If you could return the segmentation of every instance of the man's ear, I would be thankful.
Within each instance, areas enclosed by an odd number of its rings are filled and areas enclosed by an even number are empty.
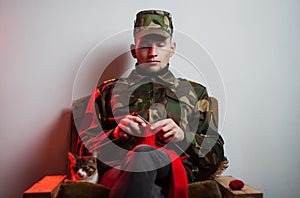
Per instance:
[[[176,48],[176,42],[171,42],[170,56],[171,58],[175,52]]]
[[[132,54],[133,58],[137,58],[135,48],[136,50],[136,46],[133,44],[131,44],[130,46],[131,56]]]

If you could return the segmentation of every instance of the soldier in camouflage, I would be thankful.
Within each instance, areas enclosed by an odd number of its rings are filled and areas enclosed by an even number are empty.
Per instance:
[[[169,71],[169,60],[175,52],[176,44],[172,39],[174,29],[171,14],[165,11],[155,10],[148,10],[137,13],[133,31],[136,44],[131,45],[132,56],[138,60],[135,68],[128,77],[106,81],[96,89],[89,102],[85,115],[95,112],[91,119],[83,119],[79,132],[81,139],[81,155],[97,152],[102,165],[101,172],[101,183],[111,189],[110,197],[158,197],[171,196],[169,188],[178,188],[178,182],[172,186],[169,181],[175,178],[174,166],[183,165],[184,169],[178,169],[177,174],[182,174],[182,170],[189,183],[213,178],[226,168],[228,162],[224,156],[223,141],[217,130],[217,112],[214,111],[212,99],[208,96],[206,88],[198,83],[176,77]],[[135,158],[135,153],[144,153],[142,159]],[[151,141],[144,139],[151,139],[151,135],[147,136],[145,131],[150,131],[154,135]],[[186,192],[182,192],[179,196],[187,196]],[[172,193],[178,193],[175,189]]]

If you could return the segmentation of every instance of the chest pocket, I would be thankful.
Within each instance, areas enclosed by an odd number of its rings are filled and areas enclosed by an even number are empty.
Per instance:
[[[166,91],[166,98],[167,102],[166,109],[168,117],[168,118],[172,118],[178,125],[180,123],[182,115],[182,106],[177,95],[172,91],[172,90],[168,89]]]
[[[193,119],[194,112],[194,108],[196,101],[193,97],[189,97],[189,95],[185,92],[188,90],[176,90],[178,91],[167,90],[166,94],[168,102],[167,108],[168,116],[168,117],[173,118],[173,119],[181,128],[185,130],[189,130],[189,120]]]

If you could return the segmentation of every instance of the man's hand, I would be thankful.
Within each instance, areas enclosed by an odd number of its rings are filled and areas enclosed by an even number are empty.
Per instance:
[[[118,125],[115,129],[114,132],[114,136],[115,138],[119,137],[123,139],[128,139],[130,135],[140,135],[146,126],[146,124],[142,119],[137,116],[129,115],[128,115],[121,119]]]
[[[157,133],[158,137],[163,141],[166,143],[168,143],[172,141],[175,142],[179,142],[183,140],[184,138],[184,133],[182,129],[173,121],[173,119],[168,118],[166,119],[160,120],[151,125],[151,130],[153,130],[153,133]]]

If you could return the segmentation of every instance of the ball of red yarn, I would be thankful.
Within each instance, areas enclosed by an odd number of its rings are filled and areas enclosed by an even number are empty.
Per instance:
[[[229,186],[232,190],[241,190],[244,186],[244,182],[240,180],[237,179],[235,180],[230,181]]]

